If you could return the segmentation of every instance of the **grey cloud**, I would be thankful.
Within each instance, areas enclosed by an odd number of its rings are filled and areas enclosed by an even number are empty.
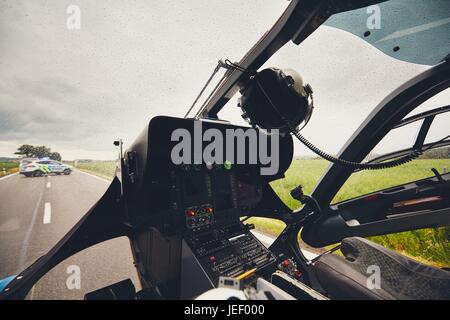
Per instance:
[[[45,143],[71,142],[76,139],[82,140],[102,133],[101,126],[93,126],[91,121],[100,121],[100,115],[90,114],[87,109],[77,113],[77,105],[85,104],[90,98],[83,96],[82,91],[60,78],[45,78],[38,80],[34,80],[19,78],[2,81],[0,88],[0,135],[3,140],[10,140],[33,141]],[[86,113],[80,116],[82,112]]]

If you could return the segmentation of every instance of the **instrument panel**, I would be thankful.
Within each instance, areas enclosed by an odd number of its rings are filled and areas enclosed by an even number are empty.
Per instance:
[[[231,164],[226,164],[204,165],[182,165],[173,173],[172,188],[179,191],[172,200],[174,208],[177,208],[177,214],[182,215],[184,220],[184,225],[188,231],[196,232],[207,229],[213,226],[219,226],[239,221],[239,216],[249,213],[262,199],[262,185],[258,183],[251,184],[242,180]]]
[[[228,153],[227,132],[239,130],[244,133],[254,128],[237,126],[222,121],[200,121],[161,116],[153,118],[142,133],[124,154],[124,167],[119,171],[124,185],[126,206],[129,220],[134,225],[155,227],[163,233],[196,232],[217,226],[238,222],[240,216],[245,216],[257,211],[265,210],[271,212],[279,210],[289,210],[275,194],[268,183],[282,177],[292,161],[293,151],[293,144],[291,135],[279,136],[279,157],[277,161],[277,171],[267,175],[261,175],[261,168],[268,166],[258,161],[251,164],[241,164],[237,158],[238,143],[234,143],[234,152]],[[223,155],[222,160],[208,163],[201,157],[177,164],[173,161],[172,154],[179,141],[173,139],[173,133],[180,129],[192,138],[188,145],[193,149],[186,153],[196,156],[196,135],[201,137],[210,129],[220,132],[224,138],[222,149],[219,153]],[[250,153],[250,139],[242,141],[238,148],[244,148],[246,154]],[[252,145],[258,146],[270,138],[263,138],[258,134]],[[209,145],[205,139],[198,146],[202,150]],[[197,133],[195,128],[201,122],[201,132]]]
[[[246,216],[290,211],[270,187],[269,182],[283,177],[293,159],[293,144],[291,135],[280,136],[277,164],[277,171],[267,175],[261,175],[261,168],[268,166],[260,162],[242,165],[236,158],[238,145],[234,149],[234,158],[229,158],[225,141],[223,150],[224,160],[211,163],[203,161],[184,161],[177,165],[171,156],[178,141],[172,140],[172,132],[182,130],[194,139],[199,120],[166,117],[154,117],[132,146],[124,153],[124,167],[120,170],[127,215],[131,226],[137,228],[131,245],[142,254],[135,257],[144,278],[151,283],[166,283],[173,297],[192,297],[219,284],[219,277],[232,277],[251,282],[254,277],[273,271],[276,266],[276,258],[250,231],[251,225],[244,225],[240,220],[240,216]],[[244,133],[254,128],[237,126],[221,121],[202,121],[202,131],[213,129],[226,137],[227,130],[240,130]],[[249,153],[249,141],[238,146]],[[256,142],[252,142],[252,146],[259,146],[261,137],[258,133]],[[187,154],[195,154],[195,144]],[[164,251],[153,249],[162,246]],[[202,147],[208,144],[204,139]]]

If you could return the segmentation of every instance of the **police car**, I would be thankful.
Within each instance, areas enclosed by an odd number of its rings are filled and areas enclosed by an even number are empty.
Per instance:
[[[55,160],[52,160],[47,158],[37,159],[27,158],[22,160],[19,166],[19,172],[27,177],[37,177],[52,173],[59,174],[69,175],[72,171],[72,166],[68,165]]]

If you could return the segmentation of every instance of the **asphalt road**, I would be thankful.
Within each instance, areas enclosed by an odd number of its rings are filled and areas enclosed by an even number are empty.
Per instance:
[[[54,246],[98,199],[104,194],[110,182],[75,170],[70,176],[51,176],[35,178],[28,178],[16,174],[0,179],[0,279],[17,274]],[[136,287],[140,288],[133,262],[128,239],[124,237],[100,244],[77,254],[58,265],[35,285],[27,298],[32,299],[83,299],[83,294],[127,278],[131,278]],[[78,283],[73,276],[79,272],[80,278]]]

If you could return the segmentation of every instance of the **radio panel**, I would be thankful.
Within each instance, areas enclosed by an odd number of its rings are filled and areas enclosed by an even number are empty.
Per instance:
[[[187,236],[185,239],[188,245],[195,256],[198,263],[206,274],[212,284],[216,286],[220,276],[233,277],[242,280],[246,280],[248,275],[249,280],[253,274],[259,273],[266,268],[271,270],[276,267],[276,258],[267,248],[263,246],[247,228],[241,224],[239,224]]]

